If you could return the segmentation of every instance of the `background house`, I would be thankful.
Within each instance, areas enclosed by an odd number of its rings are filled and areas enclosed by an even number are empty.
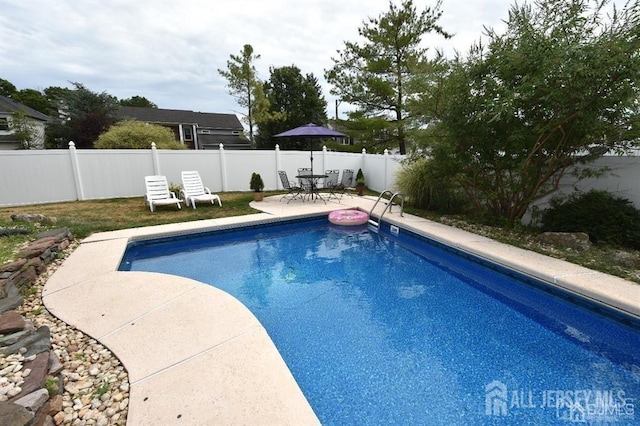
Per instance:
[[[45,124],[50,120],[50,117],[23,104],[16,102],[10,98],[4,96],[0,96],[0,150],[12,150],[25,148],[21,140],[16,136],[12,125],[14,116],[19,110],[24,114],[31,133],[31,139],[29,142],[29,148],[34,149],[44,149]]]
[[[120,107],[118,114],[120,118],[131,119],[164,126],[170,128],[174,133],[177,139],[189,148],[198,150],[207,149],[219,149],[219,143],[224,144],[224,149],[251,149],[250,141],[244,136],[243,127],[236,115],[232,114],[206,113],[181,110],[135,107]]]

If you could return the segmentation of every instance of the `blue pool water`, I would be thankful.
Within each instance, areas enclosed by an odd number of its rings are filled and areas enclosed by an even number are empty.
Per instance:
[[[153,271],[189,277],[225,290],[245,304],[264,325],[323,425],[354,424],[565,424],[571,421],[638,423],[635,412],[640,394],[640,328],[634,320],[570,298],[526,277],[470,260],[403,230],[396,237],[382,229],[379,234],[364,228],[334,227],[325,218],[223,231],[184,238],[172,238],[130,244],[120,270]]]

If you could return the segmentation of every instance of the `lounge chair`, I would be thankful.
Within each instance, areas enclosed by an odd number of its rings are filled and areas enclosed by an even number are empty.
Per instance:
[[[280,179],[284,189],[285,189],[289,192],[283,196],[280,200],[281,201],[284,199],[288,199],[288,204],[292,200],[298,198],[303,199],[302,193],[303,189],[302,187],[293,183],[289,180],[286,171],[278,171]]]
[[[148,204],[152,213],[154,211],[154,207],[160,205],[170,205],[175,204],[180,210],[182,200],[176,197],[175,193],[170,191],[166,176],[155,175],[153,176],[145,176],[145,183],[146,189],[145,200],[145,204]]]
[[[196,202],[201,201],[210,201],[214,206],[216,200],[220,206],[222,206],[220,198],[217,194],[212,194],[208,187],[204,187],[198,171],[182,171],[182,184],[181,197],[185,200],[186,206],[190,205],[196,210]]]

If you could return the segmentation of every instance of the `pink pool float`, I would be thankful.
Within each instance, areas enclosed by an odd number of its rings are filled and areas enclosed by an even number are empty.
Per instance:
[[[358,210],[346,209],[348,210],[339,210],[333,211],[329,214],[328,218],[331,223],[336,225],[351,226],[366,224],[370,216],[365,212]]]

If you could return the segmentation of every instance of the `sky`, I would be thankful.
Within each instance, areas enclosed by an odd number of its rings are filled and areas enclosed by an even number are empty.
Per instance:
[[[242,114],[243,110],[227,92],[226,81],[217,71],[225,68],[231,54],[238,55],[245,44],[250,44],[261,57],[255,64],[260,80],[269,80],[269,67],[297,66],[303,75],[312,73],[319,81],[328,104],[328,117],[334,118],[336,97],[330,94],[331,86],[324,80],[324,71],[333,67],[332,57],[338,57],[337,51],[344,49],[344,41],[359,42],[358,30],[366,19],[377,17],[389,10],[389,0],[235,0],[229,1],[189,0],[0,0],[0,77],[14,84],[18,90],[28,88],[42,90],[50,86],[71,87],[70,82],[79,82],[94,93],[106,92],[120,99],[141,95],[162,108],[205,112]],[[455,50],[464,52],[482,36],[484,26],[502,29],[512,0],[443,0],[440,25],[455,36],[449,41],[439,36],[425,36],[424,44],[432,49],[439,48],[452,58]],[[435,5],[435,0],[413,0],[418,10]],[[341,118],[348,107],[341,104],[338,111]]]

